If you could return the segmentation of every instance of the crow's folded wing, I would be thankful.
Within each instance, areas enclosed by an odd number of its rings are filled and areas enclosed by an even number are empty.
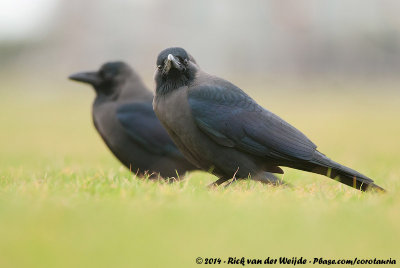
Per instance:
[[[230,147],[234,147],[255,155],[268,157],[277,160],[290,160],[297,159],[308,160],[312,159],[316,149],[316,145],[311,142],[307,137],[298,130],[287,123],[279,117],[258,105],[257,103],[241,90],[232,84],[226,81],[221,81],[221,83],[214,83],[211,85],[200,85],[190,89],[188,95],[188,101],[195,121],[198,127],[217,143],[224,146]]]
[[[141,103],[131,103],[120,106],[117,110],[117,117],[123,128],[129,137],[135,142],[139,144],[151,153],[162,155],[175,154],[181,155],[181,154],[157,118],[153,110],[151,103]]]

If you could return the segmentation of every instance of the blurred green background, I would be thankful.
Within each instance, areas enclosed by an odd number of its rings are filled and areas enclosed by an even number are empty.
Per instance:
[[[194,262],[197,257],[233,257],[260,258],[299,257],[400,259],[398,248],[400,237],[400,199],[398,195],[400,167],[400,91],[400,2],[396,1],[182,1],[99,1],[7,0],[0,4],[0,267],[200,267]],[[231,81],[246,91],[262,105],[282,117],[305,133],[328,156],[369,176],[388,191],[387,195],[364,194],[317,175],[286,169],[284,179],[295,185],[294,189],[276,188],[252,182],[237,183],[226,189],[206,190],[205,186],[216,178],[204,172],[189,173],[185,181],[171,185],[140,180],[129,173],[110,153],[92,126],[90,108],[95,94],[89,87],[67,81],[67,76],[76,71],[97,69],[104,61],[123,59],[134,67],[152,90],[157,52],[169,46],[182,46],[192,54],[203,69]]]

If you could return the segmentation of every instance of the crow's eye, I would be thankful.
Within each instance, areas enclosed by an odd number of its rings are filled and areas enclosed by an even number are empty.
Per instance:
[[[159,71],[160,70],[162,69],[162,65],[158,65],[157,67]]]
[[[185,59],[184,62],[185,65],[189,64],[188,63],[188,59]]]

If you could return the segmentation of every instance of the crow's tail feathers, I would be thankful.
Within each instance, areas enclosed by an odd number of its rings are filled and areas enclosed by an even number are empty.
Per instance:
[[[313,172],[327,176],[340,182],[347,185],[357,189],[363,191],[373,190],[381,192],[385,192],[385,190],[378,185],[374,184],[373,180],[365,176],[354,170],[339,164],[333,161],[320,152],[316,152],[314,159],[311,162],[317,165],[316,166],[313,171]]]
[[[323,154],[317,151],[314,158],[309,162],[313,164],[310,171],[319,174],[324,175],[328,177],[336,180],[351,187],[355,188],[362,191],[369,191],[386,192],[386,190],[379,186],[374,184],[373,180],[363,175],[356,171],[331,160]]]

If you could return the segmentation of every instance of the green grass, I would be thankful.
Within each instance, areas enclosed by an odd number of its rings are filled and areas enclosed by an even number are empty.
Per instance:
[[[295,185],[294,189],[276,188],[252,182],[237,183],[226,189],[207,190],[205,186],[216,178],[204,172],[195,172],[187,175],[187,180],[174,184],[150,182],[137,179],[118,163],[105,147],[92,127],[90,109],[93,93],[81,86],[66,83],[52,91],[44,90],[36,85],[24,91],[24,81],[8,83],[0,95],[0,267],[201,267],[195,263],[196,257],[238,257],[255,258],[303,256],[310,259],[315,257],[334,258],[396,258],[399,262],[400,220],[400,199],[399,195],[400,153],[399,94],[392,92],[374,94],[369,91],[354,91],[347,87],[338,92],[309,90],[302,96],[295,92],[284,91],[272,94],[263,93],[263,88],[252,95],[262,104],[302,130],[329,156],[375,179],[377,183],[388,190],[387,194],[364,194],[317,175],[286,169],[284,179]]]

